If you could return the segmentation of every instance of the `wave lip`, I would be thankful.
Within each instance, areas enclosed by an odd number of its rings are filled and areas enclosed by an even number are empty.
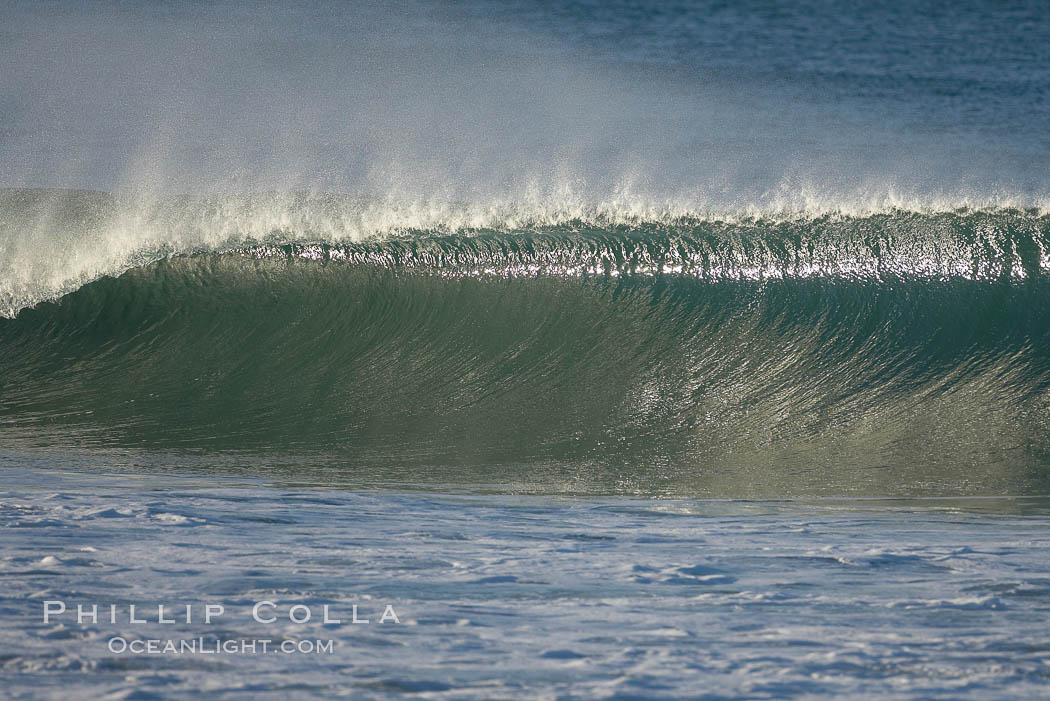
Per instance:
[[[250,257],[302,258],[322,262],[417,270],[449,275],[524,277],[543,275],[680,275],[709,281],[832,278],[882,281],[925,278],[986,280],[1023,279],[1050,271],[1050,219],[999,212],[932,216],[897,214],[856,219],[827,217],[814,220],[736,223],[681,219],[666,223],[643,222],[602,228],[579,220],[564,225],[514,233],[480,230],[453,236],[433,232],[341,245],[321,243],[271,243],[241,246],[236,251]]]
[[[718,215],[667,203],[658,206],[625,199],[588,205],[572,198],[474,206],[446,203],[409,203],[331,195],[299,194],[173,197],[154,200],[81,191],[9,190],[0,192],[0,315],[10,318],[41,301],[55,299],[103,276],[111,276],[171,256],[236,250],[252,256],[294,255],[326,261],[472,275],[519,275],[646,274],[687,275],[709,280],[827,277],[877,279],[953,277],[976,279],[1022,278],[1040,274],[1048,268],[1048,217],[1039,210],[998,209],[920,212],[900,210],[863,215],[791,213],[785,209]]]

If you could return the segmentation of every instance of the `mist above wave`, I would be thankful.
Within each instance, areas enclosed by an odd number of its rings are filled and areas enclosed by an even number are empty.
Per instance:
[[[429,2],[269,4],[265,11],[248,3],[227,1],[206,5],[6,2],[0,12],[5,34],[0,49],[1,186],[104,189],[157,196],[189,192],[295,191],[346,192],[401,202],[540,203],[545,207],[581,206],[682,207],[694,210],[854,210],[951,202],[951,206],[1043,202],[1050,191],[1039,144],[961,120],[937,128],[902,125],[887,118],[924,103],[924,92],[899,97],[876,110],[842,90],[815,90],[794,72],[771,74],[760,47],[739,46],[738,54],[760,57],[729,72],[703,42],[683,67],[659,35],[649,36],[638,59],[640,35],[619,57],[591,46],[609,21],[581,5],[579,16],[529,20],[508,7],[461,10]],[[676,10],[687,27],[718,26],[717,7],[702,4]],[[775,27],[755,12],[756,43]],[[982,93],[959,99],[986,104]],[[1010,54],[1000,60],[1014,66],[1020,59]]]

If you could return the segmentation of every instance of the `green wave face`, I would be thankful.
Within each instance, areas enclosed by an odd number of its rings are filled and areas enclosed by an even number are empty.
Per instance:
[[[281,475],[284,479],[343,484],[458,484],[505,490],[743,496],[1045,493],[1050,485],[1050,221],[1036,213],[998,212],[895,214],[732,224],[687,220],[602,226],[581,220],[517,231],[420,232],[350,243],[288,241],[285,236],[147,262],[0,321],[0,440],[14,452],[114,457],[136,462]]]

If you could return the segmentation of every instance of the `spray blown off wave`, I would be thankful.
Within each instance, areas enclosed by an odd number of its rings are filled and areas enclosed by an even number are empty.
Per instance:
[[[111,269],[53,272],[76,258],[57,254],[25,276],[5,279],[8,319],[0,322],[0,434],[29,451],[54,447],[247,461],[309,455],[290,464],[356,482],[456,482],[553,491],[647,491],[722,495],[1044,492],[1050,478],[1050,219],[1037,213],[999,210],[704,222],[700,217],[572,219],[394,231],[378,238],[277,226],[244,232],[216,211],[212,233],[138,239],[137,247],[96,256]],[[74,249],[89,250],[68,225],[98,212],[79,198],[80,212],[50,207],[52,234]]]
[[[771,200],[738,210],[724,210],[693,200],[654,200],[625,194],[600,201],[552,191],[521,200],[466,202],[277,193],[246,196],[195,196],[148,198],[62,190],[0,190],[0,316],[14,317],[20,309],[57,298],[95,280],[172,256],[244,251],[256,256],[283,255],[464,275],[678,274],[710,280],[828,277],[866,279],[933,277],[983,279],[1035,276],[1050,268],[1050,219],[1039,206],[1019,210],[1011,197],[994,198],[982,207],[963,207],[965,199],[899,201],[882,197],[829,204],[805,199]]]

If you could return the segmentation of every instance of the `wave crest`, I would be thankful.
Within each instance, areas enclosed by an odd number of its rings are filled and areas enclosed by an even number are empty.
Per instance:
[[[895,210],[868,214],[777,209],[763,211],[711,212],[671,202],[655,203],[622,198],[588,204],[570,196],[480,205],[445,202],[410,202],[300,193],[245,196],[192,196],[151,200],[93,192],[37,190],[0,191],[0,274],[0,316],[13,317],[19,310],[68,293],[94,280],[171,256],[237,250],[253,255],[288,255],[470,275],[680,274],[709,279],[828,277],[883,279],[907,277],[1022,278],[1043,273],[1050,265],[1047,215],[1038,209]]]

